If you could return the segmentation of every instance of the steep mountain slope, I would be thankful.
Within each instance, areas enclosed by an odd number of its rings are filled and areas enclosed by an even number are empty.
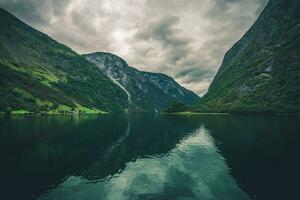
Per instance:
[[[94,65],[67,47],[55,41],[46,35],[32,28],[16,18],[4,10],[0,8],[0,92],[1,96],[0,101],[0,111],[11,110],[42,111],[48,111],[52,110],[56,111],[75,110],[88,110],[90,109],[108,111],[116,111],[123,110],[127,104],[127,97],[125,92],[108,78]]]
[[[175,81],[170,77],[166,75],[158,73],[152,73],[148,72],[140,71],[134,68],[128,66],[128,65],[124,60],[117,56],[109,53],[97,52],[99,53],[95,53],[83,55],[86,59],[95,64],[101,69],[103,73],[107,75],[112,80],[122,88],[127,95],[127,98],[130,105],[130,109],[138,110],[159,111],[165,109],[173,103],[176,102],[180,102],[185,104],[190,105],[198,101],[199,97],[192,92],[182,87]]]
[[[300,1],[296,0],[271,0],[268,4],[257,20],[247,33],[226,53],[222,64],[207,93],[193,110],[199,111],[218,112],[300,112]]]

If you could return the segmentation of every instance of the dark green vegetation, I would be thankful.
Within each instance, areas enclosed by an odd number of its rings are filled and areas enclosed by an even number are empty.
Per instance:
[[[0,92],[1,96],[0,101],[0,112],[5,112],[9,113],[10,110],[18,110],[18,112],[54,112],[78,111],[80,110],[84,112],[115,111],[123,110],[127,103],[127,98],[125,93],[109,79],[95,66],[87,61],[69,48],[55,41],[46,35],[30,27],[22,22],[6,11],[0,8]]]
[[[166,113],[170,113],[183,112],[187,110],[188,108],[188,106],[182,103],[178,102],[179,103],[175,103],[173,104],[165,110]]]
[[[206,95],[201,99],[199,104],[193,108],[194,111],[217,112],[268,112],[287,113],[300,112],[300,1],[296,0],[270,0],[270,1],[260,16],[255,23],[250,29],[225,55],[223,62]]]

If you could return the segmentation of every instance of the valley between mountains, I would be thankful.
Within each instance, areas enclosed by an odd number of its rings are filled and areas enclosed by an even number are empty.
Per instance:
[[[161,112],[182,113],[187,111],[197,113],[300,113],[300,1],[294,0],[270,0],[254,24],[246,33],[225,55],[222,63],[206,94],[201,98],[191,91],[181,86],[171,77],[164,74],[140,71],[133,67],[128,65],[126,61],[116,55],[106,52],[99,52],[81,55],[64,45],[24,23],[5,10],[0,7],[0,94],[0,110],[1,114],[43,113],[47,114],[70,113],[146,112]]]

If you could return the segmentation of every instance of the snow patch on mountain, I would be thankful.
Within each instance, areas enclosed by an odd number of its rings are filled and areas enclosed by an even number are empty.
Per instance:
[[[132,101],[131,100],[131,95],[130,94],[123,85],[122,85],[114,78],[113,77],[109,72],[107,75],[115,84],[116,84],[125,92],[128,97],[128,101],[131,105]]]

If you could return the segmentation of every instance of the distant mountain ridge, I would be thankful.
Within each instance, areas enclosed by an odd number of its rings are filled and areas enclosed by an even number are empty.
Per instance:
[[[139,110],[156,111],[162,111],[175,102],[180,102],[185,104],[190,105],[198,101],[199,97],[194,93],[188,90],[181,86],[169,76],[159,73],[155,73],[140,71],[132,67],[128,66],[127,62],[121,58],[113,54],[105,52],[97,52],[83,55],[87,60],[93,63],[101,69],[103,73],[109,77],[110,79],[121,87],[127,95],[129,104],[131,105],[131,109]]]
[[[254,24],[246,34],[226,53],[222,64],[207,93],[193,109],[194,111],[207,112],[300,112],[300,1],[296,0],[270,0],[266,7]]]

